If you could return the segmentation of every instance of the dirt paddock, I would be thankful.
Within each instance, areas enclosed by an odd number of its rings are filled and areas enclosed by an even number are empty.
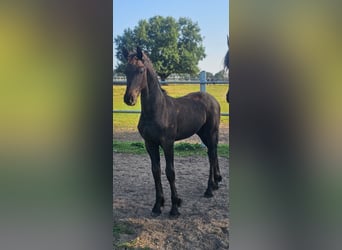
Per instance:
[[[134,249],[206,249],[228,249],[229,221],[228,200],[229,174],[228,159],[220,157],[219,162],[221,173],[223,179],[218,190],[214,192],[214,197],[205,199],[204,194],[206,189],[209,171],[208,158],[199,156],[183,157],[175,157],[176,184],[178,193],[183,202],[179,210],[181,214],[177,219],[170,218],[168,214],[171,208],[170,188],[165,173],[165,160],[161,157],[162,181],[165,199],[165,205],[159,217],[152,217],[151,212],[155,199],[155,189],[148,155],[135,155],[114,153],[113,180],[113,215],[114,225],[123,224],[133,229],[131,233],[122,233],[114,239],[114,249],[125,249],[117,247],[124,242],[134,242]]]

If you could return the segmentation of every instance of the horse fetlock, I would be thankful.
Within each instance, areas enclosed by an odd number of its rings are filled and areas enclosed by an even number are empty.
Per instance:
[[[182,203],[182,199],[181,199],[177,197],[176,198],[172,198],[172,204],[178,206],[176,207],[180,207]]]
[[[215,181],[216,182],[212,183],[212,190],[218,190],[219,187],[217,182]]]
[[[163,207],[164,207],[165,200],[163,196],[160,200],[160,206]]]
[[[216,183],[219,182],[223,181],[222,180],[222,176],[220,175],[218,175],[214,177]]]
[[[151,214],[152,217],[156,217],[161,215],[161,211],[159,212],[152,211]]]
[[[155,208],[159,208],[157,207],[161,208],[159,207],[164,207],[165,200],[163,196],[159,196],[161,197],[157,197],[156,200],[154,207]]]
[[[158,204],[156,203],[153,208],[152,211],[152,216],[158,216],[162,213],[161,212],[160,204]]]

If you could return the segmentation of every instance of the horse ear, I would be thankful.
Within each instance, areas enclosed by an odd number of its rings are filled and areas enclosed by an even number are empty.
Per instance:
[[[125,59],[127,59],[129,54],[128,50],[124,47],[122,50],[122,53]]]
[[[142,60],[143,58],[143,54],[141,49],[138,45],[137,47],[137,56],[139,60]]]

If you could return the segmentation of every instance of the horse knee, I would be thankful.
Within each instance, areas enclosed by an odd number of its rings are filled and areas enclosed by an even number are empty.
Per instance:
[[[160,165],[158,164],[152,164],[152,168],[151,169],[153,173],[160,173]]]
[[[161,174],[160,165],[152,165],[152,171],[153,177],[156,183],[159,183],[157,184],[161,183],[160,178],[161,180]]]
[[[175,174],[174,169],[167,167],[166,166],[165,172],[168,180],[170,181],[174,181],[175,179]]]

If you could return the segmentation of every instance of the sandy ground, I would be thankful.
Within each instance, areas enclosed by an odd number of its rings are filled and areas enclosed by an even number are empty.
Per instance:
[[[114,237],[114,249],[125,249],[116,247],[120,243],[134,240],[134,249],[147,247],[151,249],[201,249],[205,250],[218,249],[228,249],[229,243],[228,239],[229,233],[228,189],[229,185],[229,170],[227,158],[219,158],[219,163],[223,179],[218,190],[214,192],[214,197],[205,199],[204,194],[206,189],[209,170],[208,158],[196,156],[190,157],[175,157],[176,184],[178,193],[183,202],[178,211],[182,214],[176,219],[170,218],[168,214],[171,208],[170,188],[165,173],[165,160],[161,157],[162,181],[165,199],[165,205],[159,217],[151,217],[151,211],[154,203],[155,195],[154,183],[151,170],[149,155],[135,155],[114,153],[113,180],[113,217],[114,225],[124,223],[134,230],[133,234],[122,233],[119,237]],[[138,134],[131,133],[132,138]]]

